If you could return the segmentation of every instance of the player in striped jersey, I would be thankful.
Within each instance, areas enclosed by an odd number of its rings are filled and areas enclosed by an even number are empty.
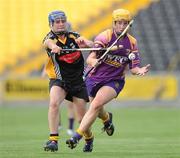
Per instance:
[[[71,32],[67,31],[67,19],[65,13],[62,11],[53,11],[48,15],[49,25],[51,30],[44,39],[43,43],[47,52],[48,56],[48,62],[46,66],[46,71],[48,76],[50,80],[49,84],[50,98],[48,117],[49,126],[50,134],[49,139],[45,145],[44,150],[49,151],[58,151],[58,142],[59,136],[58,132],[59,114],[59,106],[65,98],[70,101],[74,103],[77,114],[78,121],[81,122],[82,118],[86,111],[85,104],[89,101],[85,83],[83,80],[84,60],[81,51],[62,51],[62,49],[70,48],[89,47],[93,46],[93,42],[86,39],[75,32]],[[83,133],[86,141],[85,147],[87,146],[88,139],[93,139],[93,136],[89,129]],[[84,153],[89,151],[84,148]]]

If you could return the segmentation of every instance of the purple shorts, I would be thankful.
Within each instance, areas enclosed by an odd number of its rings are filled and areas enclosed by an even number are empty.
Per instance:
[[[95,97],[96,95],[96,94],[101,87],[106,86],[112,87],[116,92],[118,96],[119,92],[120,93],[124,86],[125,82],[125,80],[113,80],[106,82],[108,81],[97,82],[92,79],[88,78],[87,77],[86,84],[88,92],[88,95],[91,97]]]

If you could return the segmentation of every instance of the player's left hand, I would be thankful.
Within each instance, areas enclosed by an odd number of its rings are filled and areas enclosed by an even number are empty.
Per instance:
[[[138,69],[137,75],[142,76],[144,76],[149,70],[151,65],[149,64],[145,66]]]

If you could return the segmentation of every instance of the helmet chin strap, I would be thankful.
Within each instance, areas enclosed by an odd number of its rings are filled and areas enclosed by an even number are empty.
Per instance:
[[[66,31],[61,31],[57,32],[53,32],[57,35],[61,35],[59,36],[66,34],[68,32]]]
[[[122,32],[118,32],[114,31],[117,36],[119,36],[123,33]],[[126,33],[125,32],[125,34],[126,34]]]
[[[67,32],[67,30],[59,31],[55,31],[52,29],[52,25],[51,28],[52,32],[56,33],[55,34],[60,36],[66,34]]]
[[[118,36],[120,36],[121,35],[123,31],[119,32],[116,32],[114,29],[115,34]],[[128,33],[126,32],[124,35],[126,35]]]
[[[117,36],[120,36],[122,32],[116,32]]]

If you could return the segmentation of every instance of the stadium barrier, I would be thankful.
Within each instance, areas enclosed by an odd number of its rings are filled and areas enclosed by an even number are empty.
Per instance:
[[[4,101],[9,100],[7,101],[18,100],[42,100],[48,98],[48,80],[44,79],[41,79],[33,78],[31,79],[8,79],[4,81],[3,85],[4,93],[3,92]]]
[[[169,75],[153,75],[155,76],[139,77],[129,77],[126,79],[126,83],[124,89],[120,95],[119,94],[118,99],[125,100],[155,100],[159,99],[164,100],[174,100],[177,98],[178,94],[178,81],[176,77],[177,76]]]
[[[164,100],[173,100],[177,99],[178,95],[178,80],[176,76],[172,75],[152,75],[154,76],[140,77],[127,76],[126,81],[126,83],[124,89],[117,98],[117,99],[124,100],[153,100],[157,99]],[[26,79],[8,79],[1,81],[0,85],[1,87],[1,91],[0,95],[1,101],[14,101],[19,100],[17,101],[34,100],[47,100],[49,96],[48,87],[48,80],[46,79],[34,78],[30,78]]]

